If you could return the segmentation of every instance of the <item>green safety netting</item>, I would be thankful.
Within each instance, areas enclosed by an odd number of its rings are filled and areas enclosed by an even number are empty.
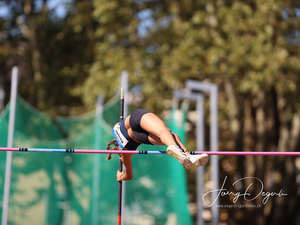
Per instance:
[[[116,180],[116,172],[118,168],[118,155],[113,155],[110,161],[104,160],[108,155],[98,154],[89,154],[14,152],[12,170],[10,195],[9,218],[8,224],[20,224],[24,225],[41,224],[79,224],[117,224],[118,184]],[[132,157],[134,177],[133,181],[125,182],[125,207],[123,208],[124,224],[150,224],[192,224],[192,220],[187,208],[188,203],[185,171],[175,159],[165,155],[135,155]],[[66,148],[83,149],[106,149],[107,143],[113,139],[110,128],[119,120],[120,102],[117,94],[111,101],[104,105],[102,115],[96,115],[94,111],[82,116],[65,118],[61,117],[51,117],[33,108],[18,96],[17,100],[14,139],[14,147]],[[9,110],[8,105],[0,115],[0,146],[5,147],[7,143],[7,137]],[[166,122],[172,131],[180,135],[184,139],[185,134],[183,129],[184,119],[180,121],[174,117],[177,110],[173,109],[171,118]],[[6,152],[0,152],[0,217],[2,214],[2,207]],[[165,147],[160,146],[140,145],[139,150],[165,150]]]

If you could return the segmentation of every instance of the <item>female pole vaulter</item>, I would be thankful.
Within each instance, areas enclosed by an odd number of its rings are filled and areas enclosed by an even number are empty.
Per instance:
[[[185,169],[189,169],[205,165],[209,158],[207,154],[195,155],[190,155],[186,148],[182,143],[178,135],[172,132],[158,116],[148,110],[142,109],[137,109],[123,120],[115,125],[112,131],[117,141],[119,149],[123,150],[136,150],[140,144],[161,145],[167,145],[167,154],[172,157],[176,158]],[[133,179],[132,165],[131,160],[132,154],[122,154],[122,161],[125,167],[125,171],[117,172],[117,181],[127,181]]]

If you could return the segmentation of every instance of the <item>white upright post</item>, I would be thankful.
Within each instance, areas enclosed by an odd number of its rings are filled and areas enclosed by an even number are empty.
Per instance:
[[[4,89],[1,83],[0,85],[0,112],[4,109],[4,105],[5,93]]]
[[[210,111],[211,115],[210,132],[210,139],[211,151],[218,151],[218,89],[216,85],[211,85],[210,92]],[[216,154],[215,156],[211,157],[212,174],[212,178],[214,186],[214,190],[218,190],[220,188],[219,183],[219,158]],[[212,212],[213,216],[212,221],[212,225],[218,225],[219,223],[219,200],[216,192],[212,192],[212,199],[216,201],[214,207],[212,207]]]
[[[198,118],[197,116],[196,131],[196,143],[197,151],[202,151],[204,150],[205,142],[205,134],[204,115],[204,98],[203,94],[199,93],[189,93],[177,90],[173,92],[174,101],[177,105],[179,101],[179,99],[184,99],[196,101],[196,107]],[[202,201],[202,196],[204,189],[204,167],[201,167],[197,168],[197,207],[198,205],[197,214],[197,225],[204,225],[204,220],[202,217],[203,208]]]
[[[100,154],[94,154],[93,178],[92,194],[92,197],[91,202],[92,200],[91,209],[91,224],[93,225],[97,225],[98,205],[99,190],[100,176],[100,165],[101,163]],[[100,94],[97,99],[96,107],[95,122],[95,149],[99,149],[100,147],[99,143],[101,143],[102,142],[101,137],[101,131],[98,129],[102,129],[99,127],[102,119],[103,107],[104,97]]]
[[[13,146],[14,131],[15,119],[16,99],[17,97],[18,75],[18,67],[14,66],[12,70],[12,80],[11,89],[10,106],[9,121],[8,136],[7,147],[12,148]],[[3,202],[2,221],[2,225],[7,225],[9,208],[9,202],[10,188],[11,176],[12,156],[12,152],[8,151],[6,155],[6,163],[5,176],[4,189]]]
[[[129,87],[128,82],[129,76],[128,71],[125,70],[121,72],[121,87],[123,87],[124,91],[124,119],[127,117],[128,113],[128,85]],[[122,204],[121,206],[123,210],[125,208],[125,204],[126,198],[125,199],[126,187],[126,182],[123,182],[122,180]],[[124,223],[124,213],[122,213],[121,218],[121,225],[125,224]],[[123,164],[123,166],[123,172],[125,169]]]
[[[196,133],[196,137],[197,151],[204,151],[205,145],[205,133],[204,112],[204,97],[202,94],[198,94],[197,97],[196,104],[197,114],[198,116],[196,129],[197,129]],[[203,166],[197,168],[197,204],[198,208],[197,217],[197,225],[204,225],[204,220],[202,216],[202,213],[204,208],[201,200],[203,195],[204,189],[204,167]]]
[[[211,119],[210,128],[210,151],[218,151],[218,87],[214,84],[201,82],[193,80],[187,80],[186,87],[191,90],[195,90],[210,93],[210,121]],[[210,157],[211,159],[211,165],[212,169],[211,174],[211,178],[213,182],[213,186],[214,190],[219,189],[219,161],[217,155],[214,155]],[[213,201],[215,201],[215,205],[211,208],[212,214],[212,225],[218,225],[219,221],[219,201],[217,198],[217,193],[213,191],[212,196]]]

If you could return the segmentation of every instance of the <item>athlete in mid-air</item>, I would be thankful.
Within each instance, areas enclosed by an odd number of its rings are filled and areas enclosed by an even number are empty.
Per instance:
[[[209,158],[207,154],[195,155],[191,155],[181,141],[178,135],[172,132],[158,116],[148,110],[142,109],[137,109],[123,120],[115,125],[112,131],[118,143],[119,150],[136,150],[140,144],[161,145],[167,145],[167,154],[177,159],[185,169],[189,169],[205,165]],[[121,158],[125,168],[125,171],[117,172],[117,181],[127,181],[133,179],[132,165],[131,160],[132,154],[122,154]]]

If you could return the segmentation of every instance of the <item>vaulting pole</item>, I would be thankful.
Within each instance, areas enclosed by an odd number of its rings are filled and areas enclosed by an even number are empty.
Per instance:
[[[121,225],[122,207],[122,181],[119,181],[118,196],[118,225]],[[124,118],[124,88],[121,88],[121,95],[120,115],[120,120],[121,122]],[[121,159],[121,155],[120,154],[119,163],[119,172],[123,172],[122,171],[123,164]]]

